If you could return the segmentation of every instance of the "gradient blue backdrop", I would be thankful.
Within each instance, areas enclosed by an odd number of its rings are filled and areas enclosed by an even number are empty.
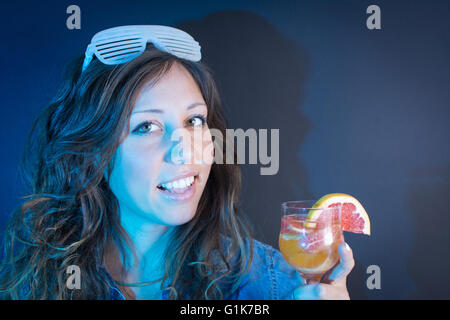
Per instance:
[[[0,232],[4,230],[8,215],[19,202],[22,187],[18,174],[18,162],[26,136],[36,115],[54,95],[60,79],[62,68],[68,60],[82,53],[94,33],[108,27],[130,24],[161,24],[183,27],[201,42],[205,62],[215,70],[227,112],[233,128],[280,128],[280,170],[278,176],[259,176],[259,167],[244,166],[243,206],[255,225],[258,239],[277,247],[281,201],[318,197],[326,193],[343,192],[356,196],[367,209],[372,221],[372,237],[346,234],[346,239],[353,249],[357,264],[348,281],[351,298],[365,299],[450,298],[449,199],[450,157],[449,146],[450,29],[448,23],[450,8],[449,1],[312,1],[88,1],[40,1],[2,4],[2,44],[0,60],[1,80],[1,178]],[[365,10],[371,3],[381,6],[382,30],[367,31]],[[76,3],[81,9],[81,30],[67,30],[66,25],[66,7]],[[381,267],[381,290],[368,290],[366,268],[373,263]]]

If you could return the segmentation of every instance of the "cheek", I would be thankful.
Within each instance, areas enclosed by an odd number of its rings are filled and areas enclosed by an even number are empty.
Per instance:
[[[128,174],[125,178],[128,180],[128,184],[137,184],[143,187],[147,186],[151,186],[156,181],[158,174],[158,165],[156,160],[155,162],[156,157],[152,157],[149,152],[149,154],[142,154],[130,156],[127,162]]]
[[[212,165],[215,159],[214,158],[214,145],[211,136],[208,129],[208,131],[204,136],[202,144],[202,156],[201,169],[200,169],[202,173],[202,188],[204,188],[208,179]]]
[[[194,151],[196,163],[210,167],[212,165],[214,158],[214,146],[211,134],[209,129],[205,129],[201,134],[201,138],[197,139],[194,139],[195,151]]]
[[[140,149],[139,151],[122,148],[117,159],[111,180],[111,184],[114,184],[116,190],[126,189],[126,193],[130,194],[131,197],[144,193],[148,194],[157,177],[158,170],[158,166],[154,152],[147,151],[144,149]]]

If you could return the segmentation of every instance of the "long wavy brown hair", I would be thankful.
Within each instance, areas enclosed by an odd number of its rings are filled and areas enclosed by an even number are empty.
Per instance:
[[[174,63],[179,63],[188,70],[198,85],[208,108],[208,127],[221,130],[224,137],[227,123],[212,72],[203,64],[180,59],[148,45],[147,50],[140,56],[124,64],[109,66],[94,59],[85,71],[81,72],[84,55],[75,59],[67,67],[61,89],[53,100],[40,114],[34,123],[25,145],[21,165],[22,176],[29,189],[21,204],[12,213],[5,235],[3,260],[0,271],[0,295],[4,299],[111,299],[111,286],[118,284],[127,298],[134,297],[120,276],[105,271],[105,257],[114,250],[125,267],[130,260],[129,253],[133,245],[120,223],[120,212],[118,202],[108,185],[105,173],[109,176],[114,166],[114,155],[121,142],[122,134],[129,124],[129,120],[138,91],[148,80],[156,80],[165,75]],[[169,281],[170,299],[227,299],[237,292],[242,280],[250,265],[253,249],[249,224],[239,209],[239,197],[241,182],[240,167],[236,164],[213,164],[194,219],[176,228],[165,255],[165,272],[160,286]],[[66,270],[69,265],[78,265],[82,276],[81,289],[69,290],[66,285],[67,275]],[[220,152],[226,147],[215,149]]]

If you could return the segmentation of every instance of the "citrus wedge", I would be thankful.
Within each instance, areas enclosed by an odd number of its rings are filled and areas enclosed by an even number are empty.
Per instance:
[[[368,235],[370,235],[370,221],[367,213],[359,201],[351,195],[340,193],[335,193],[331,194],[328,194],[322,197],[314,204],[313,209],[320,209],[327,208],[342,204],[341,213],[341,226],[343,231]],[[314,221],[320,221],[321,211],[311,210],[307,217],[307,220]]]

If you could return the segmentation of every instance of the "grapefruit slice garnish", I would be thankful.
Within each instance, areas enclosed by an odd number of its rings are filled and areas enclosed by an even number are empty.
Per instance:
[[[341,193],[334,193],[332,194],[328,194],[320,198],[314,205],[312,209],[320,209],[332,207],[342,204],[341,211],[341,226],[343,231],[368,235],[370,235],[370,221],[367,213],[359,201],[355,198],[353,196]],[[307,220],[314,221],[321,221],[320,217],[323,212],[316,210],[311,210],[307,217]]]

